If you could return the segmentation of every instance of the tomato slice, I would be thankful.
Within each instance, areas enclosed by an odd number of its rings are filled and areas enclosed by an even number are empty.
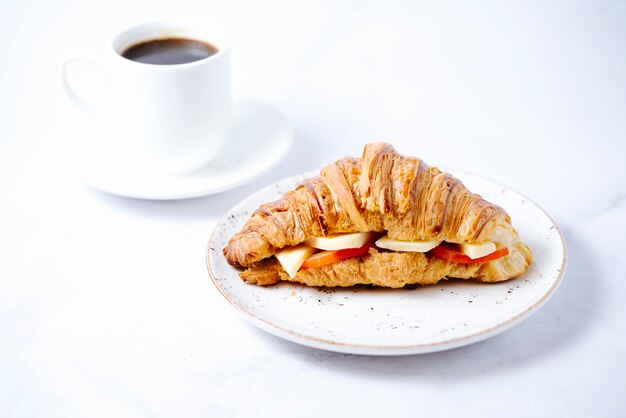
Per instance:
[[[450,261],[462,264],[480,263],[494,260],[505,256],[509,254],[508,248],[504,247],[497,249],[492,253],[476,259],[472,259],[460,251],[457,246],[447,243],[443,243],[430,251],[430,253],[440,258]]]
[[[301,269],[315,268],[358,256],[366,254],[371,246],[371,244],[367,243],[361,247],[331,251],[322,251],[312,255],[302,264]]]

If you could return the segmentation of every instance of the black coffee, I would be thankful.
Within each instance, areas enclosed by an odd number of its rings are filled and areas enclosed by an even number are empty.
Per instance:
[[[126,58],[137,62],[160,65],[168,65],[188,63],[200,60],[208,57],[218,52],[216,47],[208,43],[190,39],[178,38],[164,38],[145,41],[131,46],[124,50],[121,55]]]

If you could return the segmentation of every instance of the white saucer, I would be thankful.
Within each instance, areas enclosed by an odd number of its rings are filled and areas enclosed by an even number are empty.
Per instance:
[[[214,161],[200,170],[183,174],[143,174],[112,165],[101,158],[87,156],[84,160],[82,172],[84,182],[90,186],[109,193],[134,198],[166,200],[189,198],[214,194],[233,188],[246,182],[275,165],[282,159],[290,147],[294,132],[281,112],[269,104],[256,99],[245,99],[237,102],[234,113],[234,124],[231,135]]]

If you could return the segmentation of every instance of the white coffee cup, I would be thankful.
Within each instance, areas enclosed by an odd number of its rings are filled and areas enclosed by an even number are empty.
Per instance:
[[[77,88],[71,68],[82,60],[70,60],[63,67],[63,79],[67,94],[79,106],[88,112],[107,132],[97,144],[91,144],[92,151],[111,161],[112,167],[119,163],[143,172],[184,173],[202,168],[213,159],[228,136],[231,123],[230,55],[228,40],[221,34],[168,22],[152,22],[133,27],[118,34],[108,43],[104,56],[104,63],[95,63],[102,75],[99,80],[99,94],[84,94],[88,90]],[[122,53],[131,46],[144,41],[168,38],[185,38],[208,43],[217,48],[218,52],[203,59],[183,64],[163,65],[141,63],[123,57]]]

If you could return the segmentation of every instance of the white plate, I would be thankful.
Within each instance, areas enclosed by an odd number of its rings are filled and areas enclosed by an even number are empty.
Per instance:
[[[207,251],[208,270],[217,289],[249,321],[268,332],[297,343],[322,349],[347,353],[377,355],[401,355],[431,352],[454,348],[480,341],[500,333],[527,318],[541,306],[555,291],[563,275],[566,262],[565,244],[558,229],[542,209],[522,195],[498,183],[471,174],[452,171],[472,191],[478,193],[488,200],[506,209],[523,240],[532,249],[534,262],[522,276],[509,281],[491,284],[460,280],[450,280],[414,289],[383,289],[363,287],[323,289],[288,283],[265,287],[244,283],[238,276],[236,269],[228,264],[222,254],[222,250],[231,236],[241,228],[250,215],[261,203],[278,199],[283,193],[293,188],[310,173],[285,179],[253,194],[229,211],[213,232]]]
[[[118,195],[137,198],[166,200],[188,198],[213,194],[233,188],[250,180],[272,167],[282,159],[292,143],[293,131],[283,115],[272,106],[259,100],[248,99],[239,101],[235,107],[233,127],[231,137],[226,143],[214,161],[205,168],[187,174],[143,174],[133,170],[126,170],[118,165],[113,166],[105,159],[87,154],[82,168],[83,180],[86,184],[103,191]]]

